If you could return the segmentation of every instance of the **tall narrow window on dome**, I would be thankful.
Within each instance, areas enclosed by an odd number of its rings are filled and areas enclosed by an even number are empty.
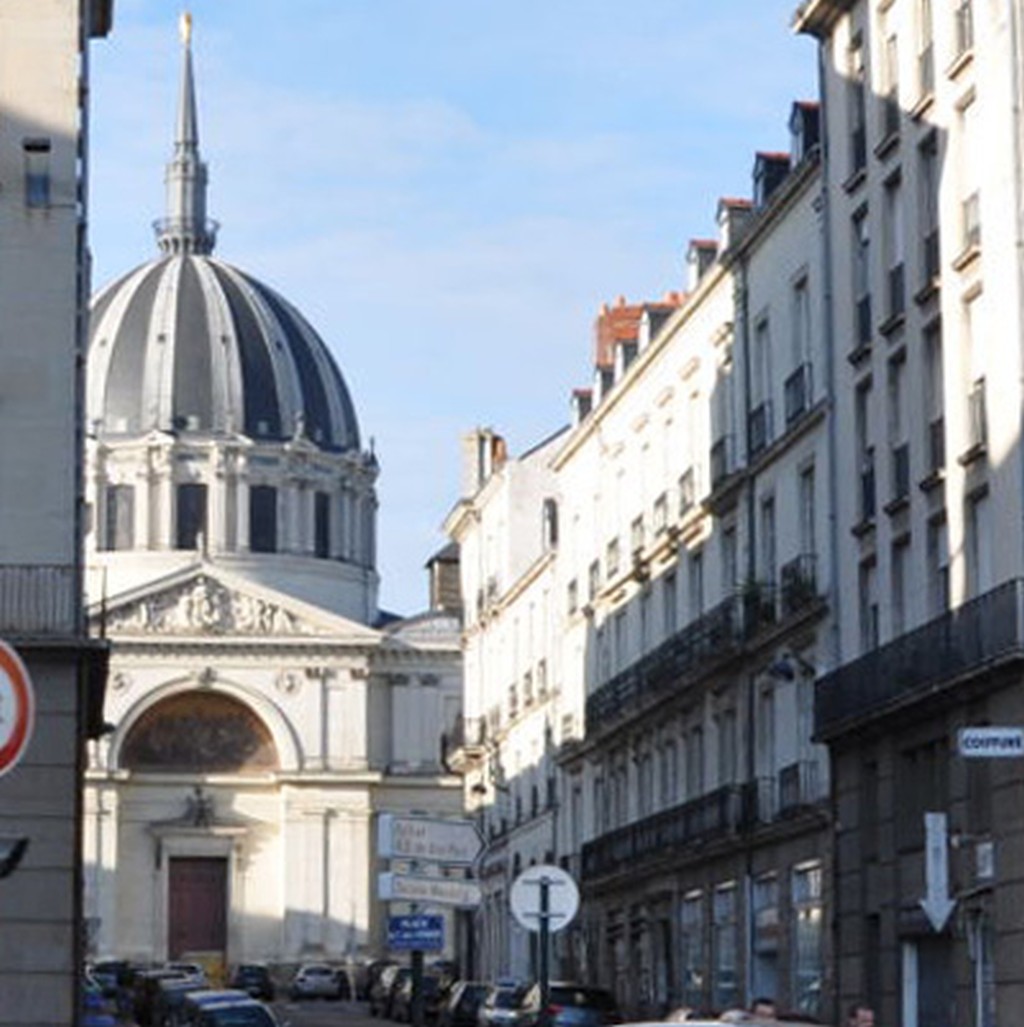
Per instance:
[[[273,553],[277,551],[277,490],[274,486],[257,485],[250,487],[250,510],[249,547],[251,552]]]
[[[318,491],[315,495],[314,520],[314,537],[315,557],[326,558],[330,556],[330,494]]]
[[[102,536],[100,540],[100,548],[107,550],[128,550],[134,547],[134,488],[129,485],[107,485],[105,492],[105,507]]]
[[[176,519],[176,549],[190,550],[199,548],[200,538],[207,530],[207,488],[206,484],[186,483],[177,486]]]

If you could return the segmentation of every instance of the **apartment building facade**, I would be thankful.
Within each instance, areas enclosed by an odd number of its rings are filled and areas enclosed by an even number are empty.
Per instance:
[[[836,811],[837,979],[839,998],[874,1003],[882,1022],[990,1025],[1010,1021],[1024,1009],[1013,941],[1019,930],[1020,767],[1017,761],[970,757],[958,742],[963,727],[1020,725],[1021,593],[1021,238],[1020,80],[1022,63],[1020,3],[898,1],[889,3],[808,2],[797,12],[796,27],[819,39],[825,116],[828,267],[834,299],[835,399],[838,478],[857,487],[839,490],[836,512],[840,603],[837,665],[817,683],[817,732],[832,751]]]
[[[831,585],[827,516],[830,482],[820,188],[816,104],[793,107],[793,152],[756,156],[751,200],[722,200],[717,213],[719,236],[691,243],[689,292],[649,304],[616,303],[598,316],[594,386],[574,395],[574,422],[564,434],[466,484],[446,529],[461,544],[464,592],[481,594],[480,615],[466,614],[466,714],[474,736],[456,753],[468,771],[467,796],[488,826],[485,859],[487,975],[530,973],[529,950],[516,935],[500,889],[487,884],[493,873],[504,885],[529,864],[557,860],[577,877],[583,896],[581,917],[558,938],[559,973],[612,984],[629,1013],[652,1016],[678,1004],[725,1009],[767,992],[792,1009],[820,1014],[828,1001],[827,774],[823,748],[812,743],[812,682],[818,666],[826,665]],[[515,788],[524,767],[543,766],[543,823],[537,845],[526,845]],[[506,627],[538,615],[531,637],[544,640],[533,660],[513,667]],[[540,661],[548,684],[542,711],[520,709],[517,692]],[[511,548],[530,555],[491,586],[478,568]],[[518,733],[528,733],[540,764],[516,755]],[[489,527],[512,508],[501,538]],[[501,815],[508,788],[514,816]]]
[[[0,5],[0,296],[0,376],[4,384],[0,426],[0,463],[4,485],[0,516],[0,635],[17,649],[33,680],[36,700],[34,729],[23,759],[0,780],[0,836],[28,840],[21,863],[0,886],[0,1024],[68,1025],[76,1019],[82,936],[79,827],[85,740],[99,725],[105,669],[104,651],[87,640],[82,600],[82,360],[89,285],[86,244],[88,55],[90,39],[110,31],[112,0],[4,0]]]

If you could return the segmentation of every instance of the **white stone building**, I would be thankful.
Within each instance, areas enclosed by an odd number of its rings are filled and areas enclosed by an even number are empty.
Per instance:
[[[13,723],[7,702],[0,703],[0,744],[7,773],[0,778],[0,836],[29,842],[19,866],[0,883],[0,1024],[52,1027],[73,1023],[78,1003],[81,941],[80,851],[77,824],[86,738],[99,721],[106,653],[102,644],[88,640],[81,594],[82,371],[88,289],[87,216],[89,134],[87,110],[91,40],[108,34],[113,13],[112,0],[1,0],[0,5],[0,319],[0,477],[4,482],[0,513],[0,636],[17,649],[35,685],[35,719],[22,760],[11,769]]]
[[[864,997],[877,1008],[881,1023],[1009,1024],[1024,1011],[1016,954],[1020,929],[1020,763],[964,758],[957,744],[962,727],[1021,724],[1024,715],[1021,675],[1024,550],[1022,411],[1022,260],[1024,7],[1018,2],[898,0],[882,3],[810,1],[797,12],[797,28],[819,40],[825,115],[828,266],[834,309],[836,455],[840,487],[836,503],[839,647],[831,670],[817,685],[817,731],[830,746],[835,779],[837,886],[847,898],[838,911],[837,995],[844,1002]],[[936,884],[948,907],[923,904],[935,851],[948,856],[948,876]],[[941,832],[929,837],[925,816],[939,817]]]
[[[216,226],[206,216],[206,170],[199,153],[189,22],[185,22],[179,113],[167,179],[167,216],[157,226],[160,255],[99,292],[92,306],[88,371],[87,499],[92,516],[86,546],[92,628],[112,645],[111,681],[104,715],[110,730],[90,751],[83,828],[86,899],[91,951],[153,960],[204,952],[216,961],[354,956],[381,952],[385,910],[378,901],[375,817],[382,812],[460,813],[460,785],[442,764],[441,735],[456,724],[461,702],[458,610],[435,605],[420,617],[385,622],[377,608],[375,456],[362,448],[354,404],[330,351],[301,314],[272,288],[213,256]]]
[[[466,743],[459,751],[469,797],[488,826],[489,915],[482,973],[528,976],[535,971],[501,896],[519,868],[556,859],[577,876],[584,897],[581,917],[559,940],[559,973],[612,986],[627,1012],[651,1016],[676,1003],[724,1008],[766,993],[804,1013],[821,1013],[828,993],[826,752],[812,742],[812,678],[829,658],[831,457],[827,424],[829,355],[825,348],[817,105],[797,104],[792,113],[793,153],[757,155],[751,200],[722,200],[718,239],[691,243],[689,291],[659,303],[606,307],[598,319],[595,386],[575,395],[574,424],[519,458],[504,458],[468,480],[446,527],[462,549],[463,586],[482,598],[466,615]],[[553,789],[538,810],[519,801],[535,784],[537,767]],[[541,675],[547,692],[522,702]]]

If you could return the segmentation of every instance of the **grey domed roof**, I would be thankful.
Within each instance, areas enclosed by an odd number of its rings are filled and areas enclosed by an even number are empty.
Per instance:
[[[87,416],[106,435],[145,433],[152,430],[242,433],[256,439],[276,440],[302,435],[325,450],[359,449],[358,425],[349,392],[325,344],[301,314],[275,291],[247,274],[212,257],[217,225],[206,217],[207,169],[200,157],[191,52],[191,21],[184,19],[181,88],[173,154],[166,171],[167,216],[155,225],[162,258],[137,268],[99,293],[92,305],[89,346]]]
[[[203,253],[183,252],[142,265],[102,291],[93,302],[90,327],[88,417],[99,422],[105,435],[154,431],[240,432],[255,439],[284,439],[300,433],[325,450],[359,449],[358,423],[348,389],[325,344],[303,316],[274,290],[242,271]]]

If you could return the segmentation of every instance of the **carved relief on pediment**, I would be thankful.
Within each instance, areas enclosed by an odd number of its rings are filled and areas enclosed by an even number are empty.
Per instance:
[[[112,610],[107,617],[107,630],[114,634],[221,634],[265,636],[307,635],[314,632],[312,627],[278,604],[259,597],[229,590],[216,580],[205,575],[200,575],[185,585],[143,598],[134,603]]]

